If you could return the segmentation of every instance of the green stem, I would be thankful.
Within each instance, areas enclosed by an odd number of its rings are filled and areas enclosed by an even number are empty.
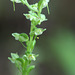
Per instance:
[[[13,8],[15,12],[15,2],[13,0]]]
[[[30,53],[32,51],[31,48],[32,43],[33,41],[34,34],[32,35],[31,33],[30,35],[30,39],[29,44],[27,48],[29,49],[27,49]],[[32,32],[34,27],[32,26],[34,25],[31,25],[30,32]]]
[[[21,41],[21,45],[22,44],[25,49],[26,47]]]
[[[28,64],[28,60],[26,60],[24,65],[23,66],[22,71],[22,75],[29,75],[27,72],[27,67],[29,63]],[[27,47],[27,51],[31,52],[31,50],[32,52],[31,47],[33,40],[34,35],[30,35],[30,39],[29,43]],[[31,24],[30,32],[34,31],[33,30],[33,26]],[[22,45],[26,48],[24,44],[21,42]]]
[[[36,40],[37,36],[38,35],[35,35],[34,40]]]
[[[49,15],[50,13],[49,8],[47,4],[47,9]]]
[[[26,60],[23,66],[22,71],[22,75],[28,75],[27,72],[28,61]]]

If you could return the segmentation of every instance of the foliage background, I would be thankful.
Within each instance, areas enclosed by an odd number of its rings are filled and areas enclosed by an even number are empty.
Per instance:
[[[47,31],[42,34],[44,35],[41,35],[39,40],[37,40],[37,43],[34,52],[35,52],[40,55],[39,56],[34,64],[36,64],[36,66],[35,71],[34,69],[32,73],[31,71],[31,75],[75,75],[75,1],[73,0],[51,0],[49,4],[50,8],[50,15],[47,15],[47,11],[45,8],[43,11],[47,16],[48,20],[47,22],[43,22],[41,26],[39,27],[47,28]],[[17,41],[15,41],[13,37],[12,38],[11,33],[16,32],[20,33],[23,32],[29,33],[30,21],[26,20],[26,19],[23,15],[23,13],[27,13],[28,10],[26,6],[24,6],[21,4],[16,4],[16,10],[15,12],[13,11],[12,2],[9,1],[11,0],[0,0],[0,75],[18,75],[16,74],[17,70],[15,68],[14,64],[10,64],[12,63],[8,60],[8,56],[10,56],[10,53],[13,52],[17,52],[21,55],[22,53],[23,55],[24,49],[21,44]],[[30,4],[31,3],[34,3],[38,1],[39,0],[28,0]]]

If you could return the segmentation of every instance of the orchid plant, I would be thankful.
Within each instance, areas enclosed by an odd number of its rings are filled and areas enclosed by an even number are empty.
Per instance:
[[[49,15],[49,10],[48,6],[49,0],[41,0],[37,3],[33,4],[30,5],[27,0],[11,0],[12,3],[13,1],[13,7],[15,12],[15,3],[22,3],[22,4],[27,6],[29,9],[28,13],[26,14],[22,14],[27,18],[25,19],[29,19],[31,22],[30,31],[29,36],[25,33],[12,33],[12,35],[15,39],[16,40],[20,42],[24,47],[26,49],[24,54],[21,58],[17,53],[11,53],[11,57],[8,57],[8,58],[12,63],[16,64],[16,66],[21,73],[23,75],[29,75],[30,71],[35,68],[35,65],[30,65],[32,61],[35,61],[37,56],[39,55],[33,54],[34,45],[35,47],[37,37],[43,33],[46,29],[41,28],[37,28],[37,25],[40,25],[43,21],[47,21],[46,17],[43,13],[42,15],[42,9],[46,7],[47,7],[48,13]],[[26,44],[27,45],[24,45],[24,41]]]

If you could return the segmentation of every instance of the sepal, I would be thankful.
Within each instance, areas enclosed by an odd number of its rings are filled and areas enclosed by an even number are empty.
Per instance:
[[[30,71],[34,69],[35,67],[35,65],[30,66],[27,70],[27,75],[29,75]]]

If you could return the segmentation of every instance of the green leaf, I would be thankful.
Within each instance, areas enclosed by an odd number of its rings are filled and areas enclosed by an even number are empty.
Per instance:
[[[36,67],[34,66],[36,65],[34,65],[30,66],[27,70],[27,75],[29,75],[29,72]]]
[[[41,13],[43,7],[42,6],[43,0],[40,0],[38,3],[39,14],[40,13]]]
[[[38,8],[39,10],[43,2],[43,0],[40,0],[38,3]]]
[[[25,42],[29,40],[29,38],[27,34],[25,33],[21,33],[19,37],[19,41],[21,42]]]
[[[15,59],[20,62],[21,62],[22,68],[24,63],[25,63],[24,59],[20,58]]]
[[[38,20],[33,19],[31,22],[31,25],[38,25],[40,21],[41,20],[36,19]]]
[[[21,73],[22,71],[22,65],[20,61],[16,60],[15,63],[16,66]]]

